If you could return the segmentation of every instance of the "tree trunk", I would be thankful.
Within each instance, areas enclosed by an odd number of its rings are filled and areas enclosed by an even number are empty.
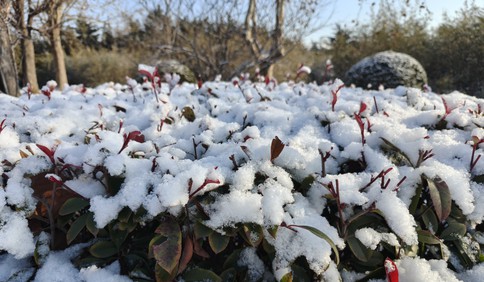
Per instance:
[[[4,1],[2,0],[0,8],[0,70],[1,82],[5,88],[5,92],[9,95],[14,96],[20,96],[19,88],[17,82],[17,74],[16,65],[14,60],[10,38],[9,29],[7,21],[7,16],[10,10],[10,1]]]
[[[56,80],[61,91],[67,83],[68,84],[66,69],[64,51],[62,47],[61,38],[61,22],[63,10],[62,5],[55,5],[55,4],[51,6],[50,13],[50,32],[51,50],[53,57],[54,66],[56,73]]]
[[[19,14],[18,19],[19,28],[22,35],[21,41],[22,53],[22,81],[23,85],[27,85],[28,82],[33,93],[39,93],[39,87],[36,72],[35,57],[35,53],[33,41],[31,37],[31,33],[29,28],[32,24],[33,18],[30,14],[30,6],[29,9],[29,14],[27,17],[27,24],[25,21],[24,15],[25,7],[24,0],[17,1],[17,9]]]

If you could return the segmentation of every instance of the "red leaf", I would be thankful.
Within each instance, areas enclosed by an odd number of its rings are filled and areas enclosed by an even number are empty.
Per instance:
[[[359,114],[363,113],[366,109],[367,107],[367,105],[363,102],[361,102],[360,107]]]
[[[143,69],[137,71],[139,72],[139,73],[145,76],[152,82],[153,82],[154,76],[150,73],[147,71]]]
[[[64,184],[62,180],[53,175],[50,175],[47,179],[50,181],[55,183],[61,186]]]
[[[36,144],[37,147],[46,155],[47,155],[52,163],[53,164],[55,164],[54,153],[55,155],[55,150],[52,150],[42,145]]]
[[[5,124],[6,118],[5,120],[4,118],[0,124],[0,134],[6,126],[4,126],[4,122]]]
[[[48,100],[52,99],[51,98],[51,94],[50,90],[46,89],[43,89],[41,90],[42,94],[43,94],[48,97]]]
[[[279,136],[274,136],[276,137],[272,140],[271,147],[271,155],[270,159],[272,163],[281,153],[285,146],[282,142],[278,137]]]
[[[391,259],[387,258],[386,258],[384,263],[387,280],[389,282],[398,282],[399,280],[398,269],[396,265]]]
[[[344,86],[344,84],[342,84],[335,90],[337,91],[331,90],[332,98],[332,110],[334,113],[335,107],[335,105],[337,101],[337,95],[339,92]]]
[[[187,268],[188,264],[193,256],[194,250],[194,245],[193,240],[190,234],[187,234],[184,239],[183,245],[183,249],[180,260],[178,270],[178,274],[182,273],[186,268]]]

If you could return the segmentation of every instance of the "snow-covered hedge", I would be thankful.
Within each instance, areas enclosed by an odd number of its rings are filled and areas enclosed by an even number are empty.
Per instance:
[[[200,89],[194,84],[176,85],[176,77],[165,77],[170,83],[140,83],[130,79],[127,85],[105,84],[94,89],[72,86],[61,92],[46,86],[43,95],[24,95],[18,99],[0,94],[0,153],[2,182],[0,199],[0,280],[75,281],[183,280],[240,281],[290,281],[383,279],[394,260],[401,281],[475,281],[484,274],[482,259],[484,200],[484,160],[480,160],[484,145],[484,101],[456,92],[442,96],[410,88],[370,91],[341,87],[341,80],[324,86],[291,82],[278,85],[248,82],[206,82]]]

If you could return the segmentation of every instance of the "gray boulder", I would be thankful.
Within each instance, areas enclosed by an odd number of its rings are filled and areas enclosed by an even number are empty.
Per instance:
[[[352,66],[346,74],[346,82],[349,83],[354,84],[359,87],[366,88],[371,85],[369,88],[376,89],[382,84],[385,88],[395,88],[401,85],[409,87],[413,87],[420,88],[427,83],[427,76],[425,71],[421,64],[415,59],[407,54],[390,51],[384,51],[365,58]]]
[[[186,81],[186,82],[195,83],[197,80],[195,75],[192,70],[185,65],[181,64],[179,61],[175,60],[160,60],[156,65],[159,73],[161,74],[170,73],[176,73],[180,76],[181,82]]]

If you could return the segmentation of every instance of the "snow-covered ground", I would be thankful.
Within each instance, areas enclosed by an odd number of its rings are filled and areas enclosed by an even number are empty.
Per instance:
[[[347,207],[376,208],[380,210],[392,232],[383,233],[367,227],[354,234],[366,247],[375,249],[381,240],[393,246],[418,244],[417,223],[408,210],[422,175],[432,179],[439,177],[448,185],[451,198],[466,217],[471,228],[484,220],[484,184],[472,180],[474,176],[484,175],[484,159],[469,165],[483,154],[484,143],[477,146],[472,158],[473,145],[484,138],[484,101],[458,92],[442,95],[404,87],[378,91],[338,87],[343,83],[337,79],[331,86],[289,82],[277,85],[251,82],[205,82],[201,89],[192,84],[162,84],[156,98],[149,83],[142,85],[131,81],[126,85],[108,83],[93,89],[72,86],[63,91],[51,90],[51,96],[23,94],[19,99],[0,94],[0,122],[5,118],[0,135],[0,160],[5,160],[0,168],[5,184],[0,191],[0,281],[23,281],[32,275],[35,281],[131,281],[121,274],[118,262],[104,268],[93,266],[77,270],[71,262],[88,243],[75,245],[63,251],[46,251],[44,262],[36,272],[31,258],[38,242],[47,234],[33,235],[26,219],[31,216],[37,204],[29,177],[50,170],[52,162],[37,144],[56,151],[54,160],[82,168],[82,174],[66,181],[65,185],[89,200],[97,227],[102,228],[115,219],[124,207],[136,210],[143,207],[151,218],[163,213],[179,214],[192,196],[187,185],[191,180],[191,187],[202,187],[206,180],[213,181],[196,193],[203,194],[225,184],[230,192],[218,195],[207,211],[209,218],[204,224],[216,230],[239,223],[254,223],[266,227],[284,224],[312,226],[326,234],[340,251],[346,247],[345,239],[339,237],[337,228],[321,215],[330,193],[324,184],[338,182],[340,202]],[[278,279],[286,273],[295,258],[305,256],[311,269],[332,282],[340,275],[347,281],[362,278],[361,274],[336,268],[330,244],[302,228],[297,234],[287,228],[279,230],[276,237],[266,236],[277,252],[271,270]],[[458,269],[459,273],[450,270],[445,260],[427,260],[417,257],[403,256],[395,261],[402,281],[477,281],[484,276],[484,264],[478,264],[472,270]],[[110,175],[125,177],[124,183],[117,194],[108,197],[102,184],[92,176],[97,166],[104,166]],[[386,139],[408,156],[407,165],[397,165],[382,151]],[[300,182],[310,175],[316,179],[305,195],[294,190],[294,181]],[[342,164],[363,159],[367,165],[361,172],[341,171]],[[271,145],[276,135],[285,146],[279,156],[271,160]],[[383,170],[388,184],[384,190],[380,181],[370,181]],[[133,138],[125,145],[129,133],[140,131],[145,140]],[[258,185],[254,184],[257,172],[263,172],[268,178]],[[419,163],[419,150],[432,152],[432,156]],[[323,173],[320,153],[329,153]],[[255,275],[261,278],[265,270],[253,265]],[[352,208],[346,208],[344,217],[352,217]],[[234,163],[241,166],[234,171]],[[58,175],[46,175],[55,179]]]

